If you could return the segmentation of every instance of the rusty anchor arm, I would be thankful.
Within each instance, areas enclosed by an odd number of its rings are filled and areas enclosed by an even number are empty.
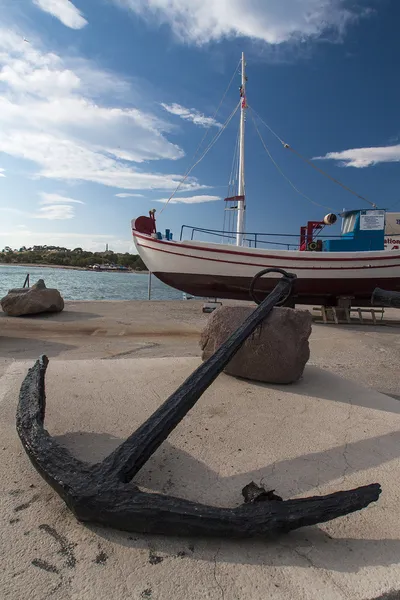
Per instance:
[[[91,465],[77,459],[65,448],[59,445],[44,428],[46,402],[45,391],[45,375],[48,364],[48,357],[42,356],[29,371],[22,385],[17,410],[17,430],[23,446],[35,468],[60,496],[78,519],[83,522],[92,522],[127,531],[160,534],[238,537],[265,536],[327,521],[361,509],[378,499],[381,489],[378,483],[346,491],[341,491],[328,495],[282,501],[275,500],[242,505],[235,508],[219,508],[164,495],[143,492],[131,480],[198,400],[232,358],[245,340],[268,315],[276,304],[290,294],[294,277],[279,270],[284,275],[270,294],[218,350],[188,377],[184,383],[123,443],[99,464]]]

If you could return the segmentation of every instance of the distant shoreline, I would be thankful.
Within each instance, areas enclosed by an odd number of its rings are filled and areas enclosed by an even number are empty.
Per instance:
[[[26,263],[12,263],[0,262],[0,266],[18,267],[35,268],[49,268],[71,270],[83,271],[96,272],[109,272],[128,273],[143,274],[147,274],[150,272],[143,270],[139,270],[129,269],[125,270],[111,269],[110,270],[104,269],[98,270],[85,267],[81,267],[69,265],[52,265],[48,264]]]

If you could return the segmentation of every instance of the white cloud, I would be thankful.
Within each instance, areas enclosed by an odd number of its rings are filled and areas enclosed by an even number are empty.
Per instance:
[[[339,166],[361,168],[367,167],[381,163],[396,162],[400,162],[400,145],[391,145],[393,146],[379,147],[371,147],[350,149],[339,152],[328,152],[325,156],[315,157],[314,160],[332,160],[339,161]]]
[[[77,143],[72,139],[67,139],[50,134],[33,131],[12,130],[4,138],[0,137],[0,150],[14,156],[28,159],[37,163],[42,167],[37,177],[65,180],[89,181],[109,186],[125,189],[161,189],[172,190],[176,188],[181,179],[181,175],[174,175],[145,172],[122,164],[112,158],[82,143]],[[198,183],[193,179],[189,179],[185,185],[186,189],[198,189]]]
[[[194,204],[208,202],[221,200],[221,197],[217,196],[207,195],[196,195],[198,196],[184,197],[178,197],[174,196],[169,202],[171,204],[176,204],[180,203],[187,204]],[[164,203],[168,201],[168,198],[161,198],[163,199],[153,200],[155,201]]]
[[[60,20],[64,25],[73,29],[81,29],[88,23],[82,15],[78,8],[73,4],[71,0],[33,0],[34,4],[43,11],[48,13]]]
[[[54,205],[45,205],[38,209],[37,213],[32,214],[32,218],[54,220],[64,220],[71,219],[75,217],[75,212],[74,207],[67,204],[56,204]]]
[[[54,193],[41,192],[39,196],[43,199],[39,201],[39,207],[36,212],[30,212],[7,206],[8,207],[0,207],[1,211],[22,216],[29,219],[65,220],[75,218],[75,206],[70,206],[76,204],[85,204],[84,202]]]
[[[212,117],[207,117],[202,113],[193,108],[189,109],[175,103],[169,105],[161,102],[161,106],[168,112],[172,114],[180,117],[181,119],[193,122],[196,125],[206,128],[213,126],[220,128],[223,126]]]
[[[61,203],[66,204],[68,203],[85,204],[83,201],[74,199],[61,195],[53,193],[47,193],[43,192],[39,195],[41,195],[42,199],[39,203],[41,205],[49,205],[57,203]]]
[[[144,197],[143,194],[127,193],[119,193],[115,194],[115,196],[120,198],[135,197]]]
[[[2,168],[0,168],[0,177],[6,177],[4,173],[5,170]]]
[[[184,155],[182,149],[168,140],[165,134],[171,129],[171,125],[145,110],[130,107],[124,108],[100,105],[93,96],[108,96],[111,102],[116,90],[127,98],[135,94],[126,81],[121,81],[111,74],[102,72],[81,59],[64,59],[53,53],[43,51],[36,43],[24,43],[21,36],[8,30],[0,30],[0,151],[33,162],[39,167],[36,176],[63,180],[88,181],[124,189],[138,190],[145,189],[174,190],[182,176],[171,174],[165,174],[139,169],[136,165],[146,161],[162,159],[176,160]],[[201,188],[195,178],[189,178],[182,188],[190,191]]]
[[[5,212],[26,218],[31,219],[63,220],[74,218],[75,214],[74,206],[57,204],[55,205],[45,205],[41,207],[35,212],[30,212],[10,207],[0,207],[0,211]]]
[[[118,5],[128,8],[149,21],[169,24],[179,41],[201,44],[229,37],[247,37],[264,41],[270,44],[277,44],[295,39],[301,40],[305,38],[319,36],[325,31],[334,29],[341,31],[350,20],[356,16],[347,8],[348,4],[347,0],[114,0]]]

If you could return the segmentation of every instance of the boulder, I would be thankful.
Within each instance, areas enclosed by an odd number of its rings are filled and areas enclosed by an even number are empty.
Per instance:
[[[41,279],[30,288],[18,288],[9,290],[8,294],[0,300],[3,311],[9,316],[17,316],[41,313],[46,312],[59,312],[63,310],[64,306],[64,301],[60,293],[57,289],[46,288],[44,281]]]
[[[268,383],[283,384],[293,383],[301,378],[306,364],[310,356],[310,352],[308,339],[311,333],[312,314],[305,310],[299,310],[283,307],[275,307],[266,320],[253,332],[227,366],[224,372],[231,375]],[[207,360],[222,344],[244,321],[254,309],[250,307],[240,306],[224,306],[214,311],[201,335],[200,344],[203,352],[202,359]]]

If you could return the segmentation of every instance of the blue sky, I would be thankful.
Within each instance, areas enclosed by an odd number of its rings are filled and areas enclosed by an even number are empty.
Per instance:
[[[192,163],[193,155],[206,130],[211,141],[237,104],[240,78],[238,73],[215,119],[216,109],[238,63],[242,51],[246,52],[248,76],[247,103],[287,142],[326,171],[383,208],[400,207],[399,181],[400,167],[399,80],[398,76],[400,7],[397,0],[73,0],[0,0],[0,247],[40,244],[53,244],[99,250],[107,243],[116,251],[134,251],[130,230],[130,218],[162,207]],[[308,219],[320,219],[327,211],[296,193],[267,157],[248,114],[246,145],[247,230],[296,233]],[[159,229],[171,228],[177,237],[182,224],[222,228],[224,203],[238,128],[237,115],[158,219]],[[335,211],[368,206],[310,168],[281,145],[262,124],[259,129],[272,156],[293,184],[312,200]]]

